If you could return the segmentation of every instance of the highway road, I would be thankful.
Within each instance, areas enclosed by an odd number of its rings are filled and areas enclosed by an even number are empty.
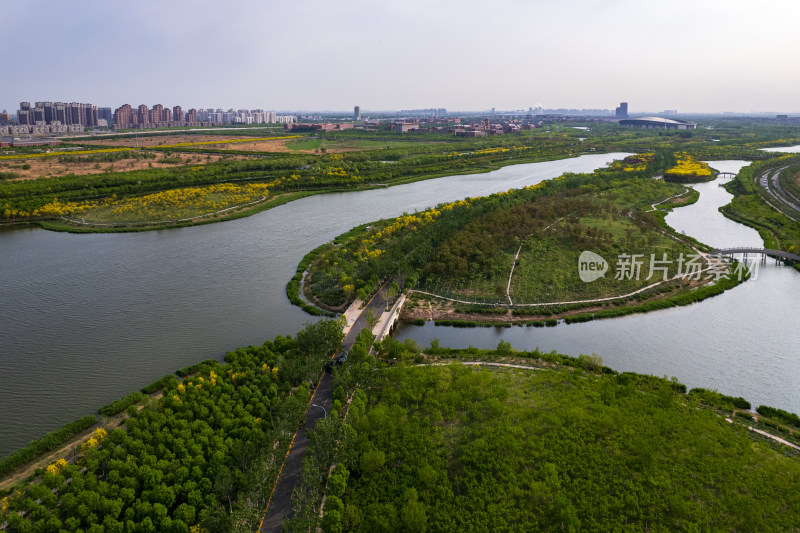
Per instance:
[[[800,221],[800,200],[784,188],[780,182],[780,174],[786,167],[782,167],[774,170],[769,170],[761,175],[757,182],[776,202],[779,205],[772,205],[778,210],[796,221]],[[783,209],[780,206],[785,205]]]

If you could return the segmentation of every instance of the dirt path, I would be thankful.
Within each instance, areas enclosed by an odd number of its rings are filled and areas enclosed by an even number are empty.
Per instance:
[[[466,361],[460,363],[466,366],[488,366],[519,369],[530,370],[542,370],[543,368],[539,367],[506,363],[501,363],[477,361]],[[446,366],[454,363],[452,360],[447,362],[423,363],[415,365],[418,366]]]
[[[114,430],[122,426],[127,417],[124,411],[112,417],[106,418],[104,423],[99,423],[80,433],[64,443],[57,449],[40,456],[19,468],[7,477],[0,480],[0,490],[8,489],[33,475],[38,468],[44,468],[59,459],[64,459],[72,463],[77,457],[73,452],[73,448],[88,439],[97,428],[101,427],[110,433]],[[145,401],[157,400],[164,394],[160,391]],[[141,410],[145,404],[139,403],[136,407]]]
[[[511,296],[510,289],[513,276],[514,270],[519,258],[522,249],[524,245],[524,239],[523,242],[519,247],[515,255],[510,272],[506,292],[506,296],[510,305],[514,305]],[[541,230],[540,233],[545,231],[557,223],[566,218],[576,213],[578,211],[574,211],[556,220]],[[535,234],[531,234],[524,238],[527,239]]]
[[[750,426],[748,428],[749,430],[776,441],[783,445],[790,447],[796,450],[800,451],[800,447],[785,440],[781,438]]]
[[[689,188],[685,188],[683,192],[679,193],[659,202],[652,204],[651,203],[651,208],[648,212],[654,211],[656,210],[656,206],[667,202],[674,199],[682,196],[689,192]]]

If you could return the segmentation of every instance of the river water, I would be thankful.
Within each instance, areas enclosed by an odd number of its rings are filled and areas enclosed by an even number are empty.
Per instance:
[[[303,254],[356,225],[471,196],[479,196],[528,185],[568,172],[588,172],[626,154],[599,154],[558,161],[510,166],[491,173],[448,177],[384,189],[310,197],[239,220],[189,228],[126,234],[64,234],[29,228],[0,232],[0,301],[4,312],[0,325],[0,457],[39,436],[182,367],[206,358],[220,358],[226,350],[295,332],[312,319],[287,301],[285,288]],[[792,297],[800,280],[796,271],[768,263],[754,280],[712,299],[689,307],[555,328],[463,329],[406,326],[397,333],[400,339],[411,337],[426,345],[435,337],[445,345],[495,348],[501,338],[522,349],[557,350],[567,354],[599,353],[612,368],[677,377],[689,386],[713,387],[725,393],[743,396],[755,404],[765,403],[800,412],[800,400],[792,394],[798,387],[800,367],[796,357],[798,300]],[[723,218],[715,209],[730,200],[730,195],[713,182],[697,185],[701,201],[671,213],[666,220],[675,227],[714,246],[756,245],[761,243],[756,231]],[[713,162],[718,171],[736,171],[747,162]]]
[[[3,309],[0,324],[0,457],[52,430],[180,368],[207,358],[220,358],[228,350],[298,331],[311,317],[287,301],[285,287],[305,253],[357,225],[420,210],[445,202],[526,186],[569,172],[588,172],[627,154],[586,155],[566,160],[509,166],[490,173],[447,177],[384,189],[309,197],[242,219],[197,227],[124,234],[65,234],[36,229],[0,231],[0,300]]]
[[[799,339],[796,316],[800,316],[800,300],[796,297],[800,273],[788,267],[776,266],[772,259],[761,265],[756,278],[718,296],[690,306],[618,318],[546,328],[519,327],[507,328],[465,328],[438,327],[429,322],[422,326],[403,325],[394,336],[399,339],[413,338],[426,347],[437,337],[443,346],[460,347],[495,348],[502,339],[519,349],[552,351],[573,355],[598,353],[606,365],[620,371],[631,371],[662,376],[674,376],[690,387],[714,388],[725,394],[745,397],[755,406],[764,403],[800,413],[800,359],[797,348]],[[763,246],[763,242],[756,231],[725,218],[716,210],[733,197],[718,185],[722,180],[694,185],[700,193],[698,203],[675,210],[665,218],[671,226],[714,247]],[[743,161],[714,161],[711,166],[723,172],[736,172],[749,162]]]

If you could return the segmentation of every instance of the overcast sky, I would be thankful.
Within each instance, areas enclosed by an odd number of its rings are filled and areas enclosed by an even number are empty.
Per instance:
[[[0,0],[3,49],[0,57],[0,108],[16,110],[20,101],[77,101],[115,108],[125,103],[189,107],[258,108],[277,110],[351,110],[355,104],[366,110],[445,107],[449,110],[526,109],[531,106],[612,109],[621,101],[629,101],[631,112],[676,109],[680,112],[800,111],[800,40],[797,33],[800,5],[796,0],[546,0],[284,0],[132,0],[123,2],[103,0]]]

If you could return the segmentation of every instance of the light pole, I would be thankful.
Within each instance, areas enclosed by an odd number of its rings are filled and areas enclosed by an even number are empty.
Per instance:
[[[327,410],[321,405],[316,404],[312,403],[312,407],[318,407],[322,409],[324,413],[324,418],[328,417],[327,416]]]

